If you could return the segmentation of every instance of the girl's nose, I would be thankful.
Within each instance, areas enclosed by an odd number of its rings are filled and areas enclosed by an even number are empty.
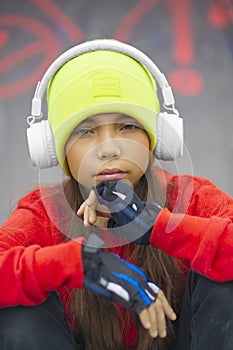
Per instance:
[[[98,145],[97,155],[100,160],[107,160],[117,158],[121,156],[122,155],[121,144],[120,146],[120,141],[116,139],[112,140],[106,141]]]

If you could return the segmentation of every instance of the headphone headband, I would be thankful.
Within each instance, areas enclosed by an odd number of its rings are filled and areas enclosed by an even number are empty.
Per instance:
[[[169,160],[173,160],[182,155],[183,151],[183,119],[179,117],[179,113],[176,109],[172,90],[165,76],[156,65],[148,56],[138,49],[128,44],[123,43],[116,40],[108,39],[99,39],[90,41],[74,46],[63,53],[50,65],[37,85],[31,106],[31,115],[27,117],[27,122],[30,126],[27,130],[27,135],[29,150],[33,164],[41,168],[47,168],[58,164],[53,134],[48,119],[44,120],[39,123],[34,122],[42,118],[42,102],[50,81],[59,69],[68,61],[83,54],[95,51],[105,50],[119,52],[136,60],[148,70],[159,86],[161,90],[163,98],[163,107],[169,112],[162,112],[158,113],[156,121],[157,137],[157,142],[154,150],[154,154],[157,159]]]
[[[175,102],[172,91],[165,76],[151,59],[140,50],[128,44],[122,43],[114,40],[108,39],[100,39],[88,42],[82,43],[69,49],[60,55],[50,66],[47,70],[42,78],[38,83],[36,89],[35,94],[32,100],[31,113],[31,118],[37,119],[41,116],[42,102],[44,96],[49,82],[62,65],[73,58],[86,53],[94,51],[103,50],[110,50],[118,52],[127,55],[131,57],[147,68],[157,82],[162,92],[163,97],[164,101],[164,107],[172,106],[170,107],[178,117],[179,114],[174,106]],[[28,119],[28,124],[32,124],[34,120],[30,123]]]

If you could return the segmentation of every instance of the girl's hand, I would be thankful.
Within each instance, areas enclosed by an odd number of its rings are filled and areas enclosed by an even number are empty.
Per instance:
[[[147,313],[143,314],[144,310],[149,310],[152,305],[156,300],[158,296],[159,288],[154,282],[149,280],[146,274],[141,269],[121,258],[117,255],[109,252],[104,251],[101,249],[104,245],[104,241],[99,238],[96,234],[91,234],[88,239],[87,243],[82,248],[82,257],[84,276],[84,287],[96,294],[100,295],[113,302],[119,303],[126,308],[133,308],[138,315],[141,315],[143,322],[147,322]],[[154,322],[151,318],[152,323],[154,328]]]
[[[98,184],[92,188],[95,193],[99,203],[107,207],[111,213],[111,217],[108,222],[107,225],[109,232],[121,239],[141,245],[148,245],[150,241],[151,232],[158,215],[163,208],[156,203],[141,200],[134,191],[130,184],[127,181],[119,180],[112,182],[105,181]]]
[[[151,306],[146,309],[145,309],[139,314],[139,318],[143,327],[148,330],[149,333],[152,338],[156,338],[158,336],[162,338],[165,338],[167,334],[166,329],[166,317],[172,321],[176,320],[176,315],[171,307],[168,302],[167,299],[161,289],[158,291],[158,295],[156,300]]]
[[[79,208],[77,212],[78,217],[79,216],[83,216],[84,222],[84,226],[86,227],[90,225],[90,224],[94,224],[97,218],[96,212],[96,208],[95,210],[97,203],[98,203],[97,198],[93,190],[91,190],[87,200],[85,200]]]
[[[77,212],[78,217],[79,216],[83,216],[84,224],[85,227],[88,227],[90,225],[94,225],[98,227],[105,228],[107,228],[107,223],[109,219],[108,217],[101,217],[97,215],[96,209],[99,208],[102,212],[107,213],[110,211],[105,206],[101,206],[95,193],[94,190],[91,190],[89,195],[88,197],[82,204],[79,208]]]

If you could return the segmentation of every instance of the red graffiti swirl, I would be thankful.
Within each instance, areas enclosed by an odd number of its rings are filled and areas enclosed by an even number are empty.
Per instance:
[[[30,17],[20,15],[6,15],[4,16],[0,16],[0,28],[5,28],[1,33],[1,44],[4,45],[4,42],[9,39],[10,34],[12,31],[19,30],[25,31],[26,34],[34,35],[35,40],[25,45],[9,54],[4,58],[0,60],[0,74],[9,74],[11,70],[20,65],[26,65],[29,59],[40,56],[42,57],[41,61],[33,72],[29,71],[28,70],[27,75],[18,80],[4,85],[0,85],[0,95],[1,99],[10,97],[26,91],[29,87],[34,86],[36,81],[40,78],[49,64],[51,63],[52,59],[56,57],[60,51],[60,45],[54,33],[46,26],[40,22]]]
[[[131,35],[140,21],[142,21],[147,14],[160,3],[164,3],[168,11],[169,16],[172,22],[174,37],[173,41],[172,54],[173,60],[181,66],[181,67],[174,70],[169,74],[169,80],[174,90],[183,95],[196,95],[202,90],[203,84],[203,80],[200,74],[196,71],[188,66],[192,64],[194,59],[194,52],[191,25],[191,0],[179,0],[179,7],[174,0],[143,0],[138,2],[126,13],[115,34],[116,38],[125,42],[129,41]]]

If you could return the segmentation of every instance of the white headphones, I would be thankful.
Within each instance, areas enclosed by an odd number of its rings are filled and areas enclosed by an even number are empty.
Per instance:
[[[48,120],[43,120],[38,123],[34,123],[43,117],[42,110],[42,102],[49,82],[61,66],[73,58],[88,52],[99,50],[109,50],[119,52],[129,56],[145,66],[149,71],[158,84],[162,92],[163,100],[163,107],[172,113],[164,112],[158,114],[156,123],[157,131],[157,142],[154,154],[157,159],[168,160],[174,160],[183,155],[183,119],[179,117],[179,113],[175,106],[175,102],[172,91],[164,74],[159,69],[152,60],[141,51],[130,45],[113,40],[103,39],[86,42],[75,46],[61,54],[49,67],[40,81],[38,82],[34,96],[32,100],[31,111],[31,115],[27,117],[27,122],[30,126],[27,130],[27,135],[29,151],[33,165],[42,168],[48,168],[58,164],[52,131]]]

